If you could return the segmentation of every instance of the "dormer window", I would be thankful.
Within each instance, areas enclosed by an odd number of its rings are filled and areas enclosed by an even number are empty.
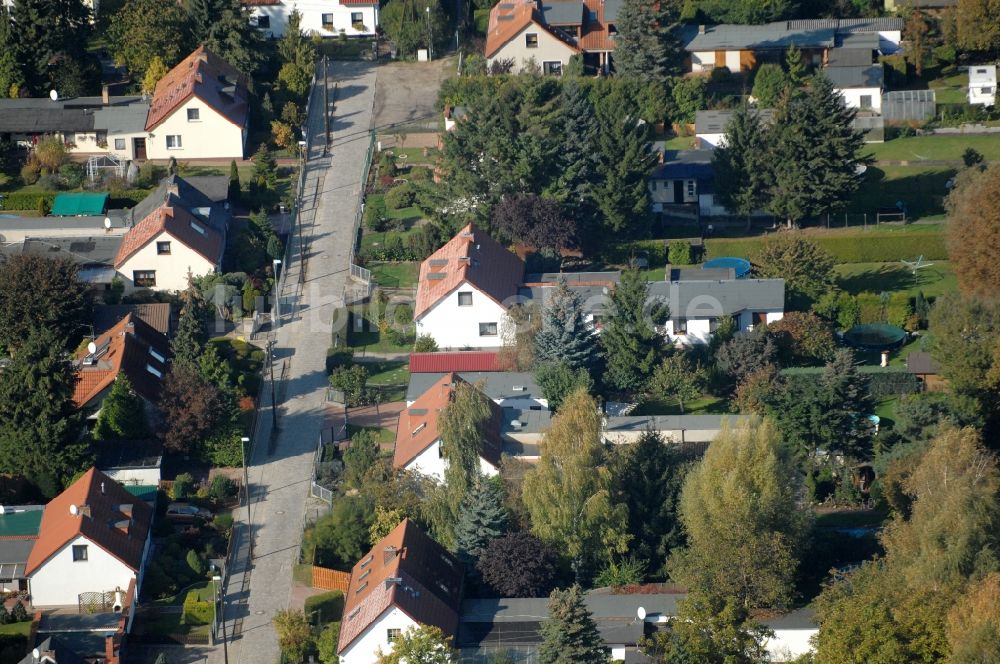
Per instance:
[[[538,33],[529,33],[525,35],[525,44],[526,48],[538,48]]]
[[[149,347],[149,355],[161,363],[164,363],[167,359],[153,347]]]
[[[147,364],[146,367],[147,372],[153,375],[158,378],[162,378],[163,375],[161,371],[149,364]]]
[[[201,235],[206,235],[206,231],[204,227],[192,221],[190,224],[191,228]]]

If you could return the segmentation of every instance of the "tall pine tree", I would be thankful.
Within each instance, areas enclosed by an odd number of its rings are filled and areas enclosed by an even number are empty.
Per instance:
[[[597,131],[593,104],[585,87],[577,80],[567,80],[562,87],[560,99],[561,109],[561,148],[558,154],[559,164],[559,179],[555,191],[567,217],[575,220],[582,235],[592,233],[595,216],[595,208],[590,194],[596,178],[595,138]]]
[[[135,392],[131,382],[123,372],[115,380],[108,394],[104,399],[92,434],[95,441],[122,439],[133,440],[145,437],[148,433],[143,399]]]
[[[73,399],[77,371],[62,350],[62,341],[56,333],[44,327],[39,327],[29,332],[4,370],[0,386],[0,472],[26,476],[38,484],[46,494],[54,494],[73,474],[84,468],[87,462],[87,444],[80,436],[82,421]]]
[[[87,48],[92,29],[90,9],[81,0],[15,0],[10,14],[16,26],[11,35],[11,41],[3,45],[3,50],[11,49],[20,67],[26,90],[33,96],[46,96],[50,89],[56,89],[63,97],[85,91],[96,82],[97,71]],[[70,80],[65,74],[70,68],[81,80]],[[64,84],[55,88],[57,81]]]
[[[837,351],[832,360],[826,365],[821,380],[821,388],[824,394],[826,405],[824,419],[825,427],[830,433],[830,443],[837,445],[839,450],[846,455],[856,459],[865,459],[870,457],[873,431],[866,416],[874,412],[875,403],[870,393],[870,380],[868,376],[859,372],[852,351],[845,348]]]
[[[736,110],[725,129],[725,142],[713,152],[713,169],[719,202],[731,211],[746,218],[748,232],[751,224],[751,215],[766,204],[770,178],[766,138],[759,116],[744,104]]]
[[[636,270],[629,270],[622,273],[621,280],[612,293],[610,319],[602,331],[600,341],[604,348],[606,363],[605,381],[612,387],[625,391],[634,391],[644,386],[662,357],[664,346],[664,338],[653,326],[654,319],[665,318],[669,313],[665,305],[652,305],[648,301],[648,285],[644,277]]]
[[[481,477],[478,482],[471,488],[462,504],[455,528],[455,554],[465,564],[467,573],[474,571],[476,562],[486,546],[506,532],[509,515],[504,505],[504,492],[499,482]]]
[[[542,641],[539,647],[539,661],[543,664],[602,664],[610,661],[609,653],[590,613],[584,604],[584,594],[577,584],[565,590],[556,589],[551,593],[548,605],[549,618],[542,623],[540,630]]]
[[[568,286],[565,278],[560,278],[555,288],[551,291],[545,304],[542,327],[535,339],[535,355],[538,362],[561,361],[573,369],[583,368],[592,369],[599,359],[599,347],[590,325],[585,321],[579,298]]]
[[[616,74],[625,77],[632,77],[645,81],[658,81],[665,82],[668,78],[668,60],[670,53],[665,16],[661,9],[670,3],[654,0],[623,0],[616,25],[618,32],[615,38],[616,47],[613,56]]]
[[[179,319],[177,332],[171,342],[171,350],[173,354],[173,365],[182,366],[195,370],[199,368],[199,361],[208,339],[208,320],[211,315],[211,308],[204,303],[193,287],[189,289],[183,294],[184,304]]]

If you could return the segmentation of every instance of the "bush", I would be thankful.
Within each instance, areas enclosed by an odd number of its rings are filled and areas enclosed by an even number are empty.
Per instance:
[[[219,514],[214,517],[212,524],[213,528],[228,538],[233,526],[234,520],[232,514]]]
[[[203,601],[198,598],[198,589],[192,589],[186,594],[182,608],[181,623],[185,625],[202,625],[211,624],[214,618],[214,611],[213,602],[209,601]]]
[[[662,266],[667,260],[666,244],[662,241],[654,240],[642,240],[612,245],[606,248],[602,254],[603,259],[608,263],[618,265],[625,265],[638,256],[645,254],[648,258],[650,267]]]
[[[148,191],[140,189],[121,189],[115,190],[109,188],[110,194],[108,202],[109,209],[123,209],[133,207],[143,200],[149,195]]]
[[[33,185],[38,181],[41,169],[40,163],[35,159],[30,159],[20,168],[20,175],[22,182],[26,185]],[[7,209],[19,209],[17,208],[8,208]]]
[[[309,597],[305,601],[304,608],[304,612],[312,621],[314,612],[318,612],[316,620],[321,624],[340,621],[342,616],[345,602],[343,593],[339,591],[333,591]]]
[[[53,193],[30,192],[15,192],[3,194],[2,209],[7,210],[38,210],[39,200],[44,200],[50,209],[55,196]]]
[[[944,260],[948,257],[944,232],[927,232],[900,234],[871,231],[866,233],[845,233],[837,236],[809,237],[810,241],[833,256],[837,263],[882,262],[898,262],[901,258],[922,256],[929,260]],[[753,260],[759,253],[763,245],[763,238],[751,238],[729,239],[718,238],[705,240],[707,258],[726,256],[739,256]]]
[[[56,191],[60,188],[61,180],[57,175],[47,174],[39,177],[36,183],[38,187],[47,191]]]
[[[196,577],[204,577],[206,572],[205,564],[195,549],[189,549],[186,554],[185,559],[187,566]]]
[[[365,225],[369,230],[380,232],[385,230],[387,218],[387,213],[386,204],[384,198],[380,196],[372,196],[366,203],[364,215]]]
[[[58,170],[61,187],[67,189],[74,189],[80,187],[84,181],[85,173],[83,165],[75,162],[71,162],[61,166]]]
[[[326,363],[327,372],[331,373],[339,367],[347,366],[353,363],[353,352],[349,349],[340,349],[328,352]]]
[[[431,168],[420,166],[413,166],[408,171],[407,176],[411,181],[418,182],[427,181],[432,179],[433,174]]]
[[[671,240],[668,246],[668,263],[672,265],[691,265],[695,263],[694,256],[690,242],[683,240]]]
[[[942,64],[953,64],[957,58],[957,53],[955,48],[951,46],[944,45],[933,48],[932,52],[935,60]]]
[[[215,476],[212,480],[208,492],[208,496],[213,500],[219,502],[223,502],[229,498],[236,495],[237,491],[237,487],[234,481],[228,477],[220,474]]]
[[[415,193],[412,187],[407,183],[403,183],[390,189],[385,195],[385,203],[386,207],[392,210],[400,210],[412,206],[415,200]]]
[[[140,167],[138,176],[136,180],[136,184],[141,187],[151,187],[157,185],[162,178],[166,176],[166,169],[149,162],[147,162]]]
[[[395,177],[397,170],[394,156],[386,152],[382,152],[379,157],[378,166],[378,170],[380,177]]]
[[[188,473],[181,473],[176,476],[174,483],[171,489],[171,496],[173,500],[183,500],[194,495],[194,480],[192,475]]]
[[[29,615],[22,602],[19,599],[13,606],[10,612],[10,621],[16,623],[31,620],[31,616]]]
[[[414,345],[414,351],[419,353],[426,352],[437,352],[439,348],[434,338],[429,335],[418,335]]]

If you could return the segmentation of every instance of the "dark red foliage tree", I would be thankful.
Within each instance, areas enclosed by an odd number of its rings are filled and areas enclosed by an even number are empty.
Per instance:
[[[494,208],[492,220],[495,229],[511,241],[530,245],[546,253],[557,254],[560,249],[576,245],[576,225],[572,220],[564,218],[557,201],[531,194],[519,194],[506,197]]]
[[[218,388],[202,378],[194,369],[184,366],[175,366],[164,380],[159,406],[161,414],[159,434],[167,449],[177,452],[190,452],[211,432],[226,413],[224,401]]]
[[[558,556],[552,548],[533,535],[525,532],[516,532],[507,534],[490,542],[483,551],[477,564],[477,568],[486,584],[497,594],[503,597],[547,597],[558,581]]]

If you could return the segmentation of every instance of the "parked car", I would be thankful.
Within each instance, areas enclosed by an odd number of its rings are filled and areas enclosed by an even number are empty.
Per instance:
[[[169,504],[166,511],[166,518],[178,522],[187,522],[206,521],[212,519],[213,515],[210,510],[188,503],[182,503],[178,502]]]

